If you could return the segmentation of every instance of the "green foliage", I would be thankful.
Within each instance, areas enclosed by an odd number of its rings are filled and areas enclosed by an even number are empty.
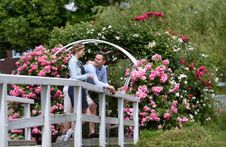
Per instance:
[[[203,61],[210,66],[212,66],[214,70],[219,67],[224,68],[226,64],[224,59],[225,55],[226,45],[225,41],[226,21],[225,16],[226,1],[222,0],[217,1],[213,0],[200,1],[192,0],[177,1],[173,0],[166,1],[154,0],[151,1],[147,0],[130,0],[130,9],[120,9],[118,6],[105,8],[98,16],[99,18],[97,23],[111,25],[115,25],[120,28],[125,27],[129,27],[130,29],[132,19],[135,16],[140,15],[144,12],[151,11],[160,11],[165,13],[164,19],[157,20],[153,18],[144,22],[137,22],[147,24],[150,28],[154,28],[161,29],[165,31],[168,30],[176,34],[181,35],[183,34],[189,37],[189,39],[197,49],[203,52],[209,56],[208,59]]]
[[[211,28],[216,27],[219,23],[211,25],[205,22],[209,19],[215,21],[216,21],[214,16],[210,16],[204,9],[204,5],[198,2],[193,2],[196,8],[203,8],[205,13],[200,14],[192,11],[190,12],[191,3],[187,1],[179,2],[171,1],[163,2],[155,0],[151,2],[147,0],[143,1],[137,0],[139,1],[130,1],[130,8],[124,9],[120,8],[120,6],[116,4],[115,6],[103,8],[104,7],[98,8],[99,12],[97,14],[95,23],[82,23],[74,25],[68,25],[64,28],[56,28],[52,31],[49,43],[52,48],[57,43],[67,44],[76,40],[88,38],[93,38],[105,40],[119,45],[123,47],[138,58],[148,58],[155,53],[161,54],[165,58],[173,58],[177,59],[182,56],[177,56],[172,49],[192,49],[196,48],[196,51],[190,52],[187,51],[186,56],[189,57],[189,61],[199,63],[199,62],[203,63],[209,67],[211,67],[211,72],[215,72],[216,66],[223,66],[221,59],[221,54],[210,49],[218,48],[213,44],[209,44],[211,40],[217,38],[217,36],[210,36],[209,30],[217,30],[213,34],[222,31]],[[157,18],[151,17],[150,19],[140,22],[132,20],[135,16],[137,16],[149,11],[162,11],[166,15],[162,18]],[[185,44],[178,43],[178,38],[183,35],[181,32],[187,35],[193,43]],[[148,43],[156,42],[156,46],[152,48],[148,47]],[[163,32],[170,32],[168,33],[177,39],[171,39]],[[208,4],[208,7],[213,8],[213,5],[217,5],[217,3],[213,2]],[[205,15],[205,21],[200,21],[203,15]],[[178,60],[170,61],[177,65]],[[196,28],[193,29],[194,26],[200,26],[200,29]],[[181,13],[184,8],[185,12]],[[196,15],[202,15],[198,17],[198,19]],[[111,29],[107,28],[111,25]],[[184,17],[187,20],[183,21]],[[198,37],[197,34],[201,34]],[[179,54],[183,56],[183,53]]]
[[[67,16],[66,11],[63,7],[67,0],[59,0],[55,1],[45,0],[36,0],[30,1],[18,0],[16,1],[2,0],[0,4],[0,9],[2,10],[0,13],[0,21],[1,39],[2,37],[1,44],[1,48],[5,49],[14,48],[25,48],[34,47],[35,45],[48,43],[47,42],[50,32],[54,26],[63,26],[66,22],[65,20]],[[5,47],[3,44],[8,42],[9,46]]]
[[[76,1],[76,5],[78,8],[76,12],[72,12],[65,9],[63,6],[69,2],[69,0],[12,0],[14,1],[8,0],[1,0],[0,5],[0,49],[3,50],[14,48],[22,51],[28,48],[33,48],[38,45],[43,44],[47,44],[49,38],[50,33],[54,27],[61,27],[68,23],[72,24],[77,23],[81,21],[87,21],[93,18],[94,13],[92,10],[93,7],[97,5],[109,5],[109,2],[107,0],[103,1],[94,0],[90,1],[84,0]]]

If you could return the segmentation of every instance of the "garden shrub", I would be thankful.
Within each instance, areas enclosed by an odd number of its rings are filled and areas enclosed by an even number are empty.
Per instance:
[[[22,75],[38,76],[47,77],[55,77],[68,78],[68,72],[67,63],[69,59],[70,54],[62,52],[56,56],[52,55],[60,48],[53,48],[52,50],[48,50],[43,46],[39,46],[34,49],[34,51],[29,53],[21,58],[20,60],[16,62],[17,66],[17,74]],[[31,105],[31,116],[37,116],[41,114],[40,97],[41,93],[41,89],[40,85],[11,85],[11,89],[9,92],[10,95],[20,97],[33,99],[35,101],[35,105]],[[55,115],[63,113],[63,98],[64,96],[62,92],[62,87],[55,86],[51,86],[51,92],[50,90],[51,100],[51,115]],[[22,106],[15,103],[9,103],[9,119],[16,119],[24,116]],[[23,130],[11,130],[9,133],[10,139],[22,139]],[[32,136],[39,142],[41,138],[41,134],[40,127],[37,126],[32,129]],[[51,127],[53,138],[56,138],[61,133],[60,131],[61,129],[59,125],[52,125]]]
[[[211,81],[210,81],[207,73],[207,69],[203,66],[196,68],[193,64],[188,67],[180,66],[182,67],[176,70],[170,67],[171,63],[168,59],[164,60],[159,54],[154,54],[151,61],[143,60],[139,61],[133,68],[131,71],[127,68],[126,76],[131,76],[131,81],[128,87],[124,85],[123,89],[128,93],[140,98],[141,102],[139,106],[140,110],[139,117],[141,128],[156,129],[170,129],[171,127],[175,127],[182,128],[182,124],[188,122],[201,121],[202,123],[207,122],[212,119],[212,114],[213,110],[212,105],[212,95],[213,91],[211,85]],[[132,119],[133,109],[129,107],[125,109],[126,119]]]

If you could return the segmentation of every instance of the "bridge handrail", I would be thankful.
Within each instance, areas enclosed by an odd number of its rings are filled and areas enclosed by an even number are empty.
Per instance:
[[[116,98],[119,97],[130,101],[137,102],[141,101],[139,99],[134,97],[130,95],[125,94],[117,91],[115,95],[112,95],[103,88],[98,87],[92,84],[78,80],[72,79],[63,78],[47,77],[30,76],[18,75],[14,75],[0,74],[0,83],[15,84],[25,84],[30,85],[28,84],[37,85],[48,85],[67,86],[80,86],[87,89],[88,90],[93,91],[99,93],[104,93],[109,96],[116,97]]]
[[[139,132],[138,107],[140,101],[139,98],[133,96],[118,92],[117,91],[115,95],[111,95],[107,90],[88,83],[77,80],[71,79],[62,78],[42,77],[33,76],[13,75],[0,74],[0,131],[0,137],[6,139],[1,139],[0,144],[1,147],[8,147],[8,130],[12,129],[25,128],[30,128],[36,126],[42,126],[42,146],[51,147],[51,124],[61,123],[64,122],[75,121],[76,125],[75,124],[74,143],[75,146],[82,146],[82,121],[100,123],[100,128],[99,146],[106,146],[106,123],[114,124],[118,124],[118,143],[120,146],[124,146],[124,126],[134,126],[134,132],[133,139],[135,144],[138,140],[139,136]],[[40,116],[34,117],[21,118],[16,120],[8,120],[7,109],[7,101],[13,98],[13,97],[7,95],[7,84],[41,85],[41,108],[42,112]],[[75,105],[74,109],[74,113],[51,116],[50,111],[51,102],[50,97],[50,85],[67,86],[74,86],[74,97],[77,99],[74,99]],[[94,92],[99,93],[99,116],[94,116],[86,115],[82,114],[81,99],[81,91],[82,87]],[[106,95],[113,97],[118,99],[118,117],[115,118],[111,117],[106,117]],[[124,120],[124,101],[129,101],[133,103],[133,120]],[[17,98],[17,100],[23,101],[23,98]],[[28,101],[31,103],[33,101]]]

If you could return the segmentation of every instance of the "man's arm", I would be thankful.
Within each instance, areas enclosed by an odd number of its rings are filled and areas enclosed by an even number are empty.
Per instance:
[[[105,66],[104,71],[102,79],[102,82],[107,83],[108,83],[107,75],[107,71]]]
[[[89,64],[85,66],[86,73],[90,73],[94,76],[93,77],[94,84],[98,86],[107,88],[107,87],[110,85],[101,81],[99,81],[99,80],[96,73],[94,66],[90,64]]]
[[[103,76],[101,80],[102,82],[107,83],[108,83],[107,76],[107,70],[105,65],[103,68],[102,66],[103,70]],[[115,88],[113,88],[115,87],[109,84],[107,88],[108,88],[111,94],[115,94],[116,92]]]

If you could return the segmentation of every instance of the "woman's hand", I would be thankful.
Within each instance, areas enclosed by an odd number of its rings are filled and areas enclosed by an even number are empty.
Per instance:
[[[94,79],[94,77],[92,73],[90,73],[88,77],[90,79]]]
[[[95,62],[90,60],[85,63],[87,64],[93,64],[93,66]]]

